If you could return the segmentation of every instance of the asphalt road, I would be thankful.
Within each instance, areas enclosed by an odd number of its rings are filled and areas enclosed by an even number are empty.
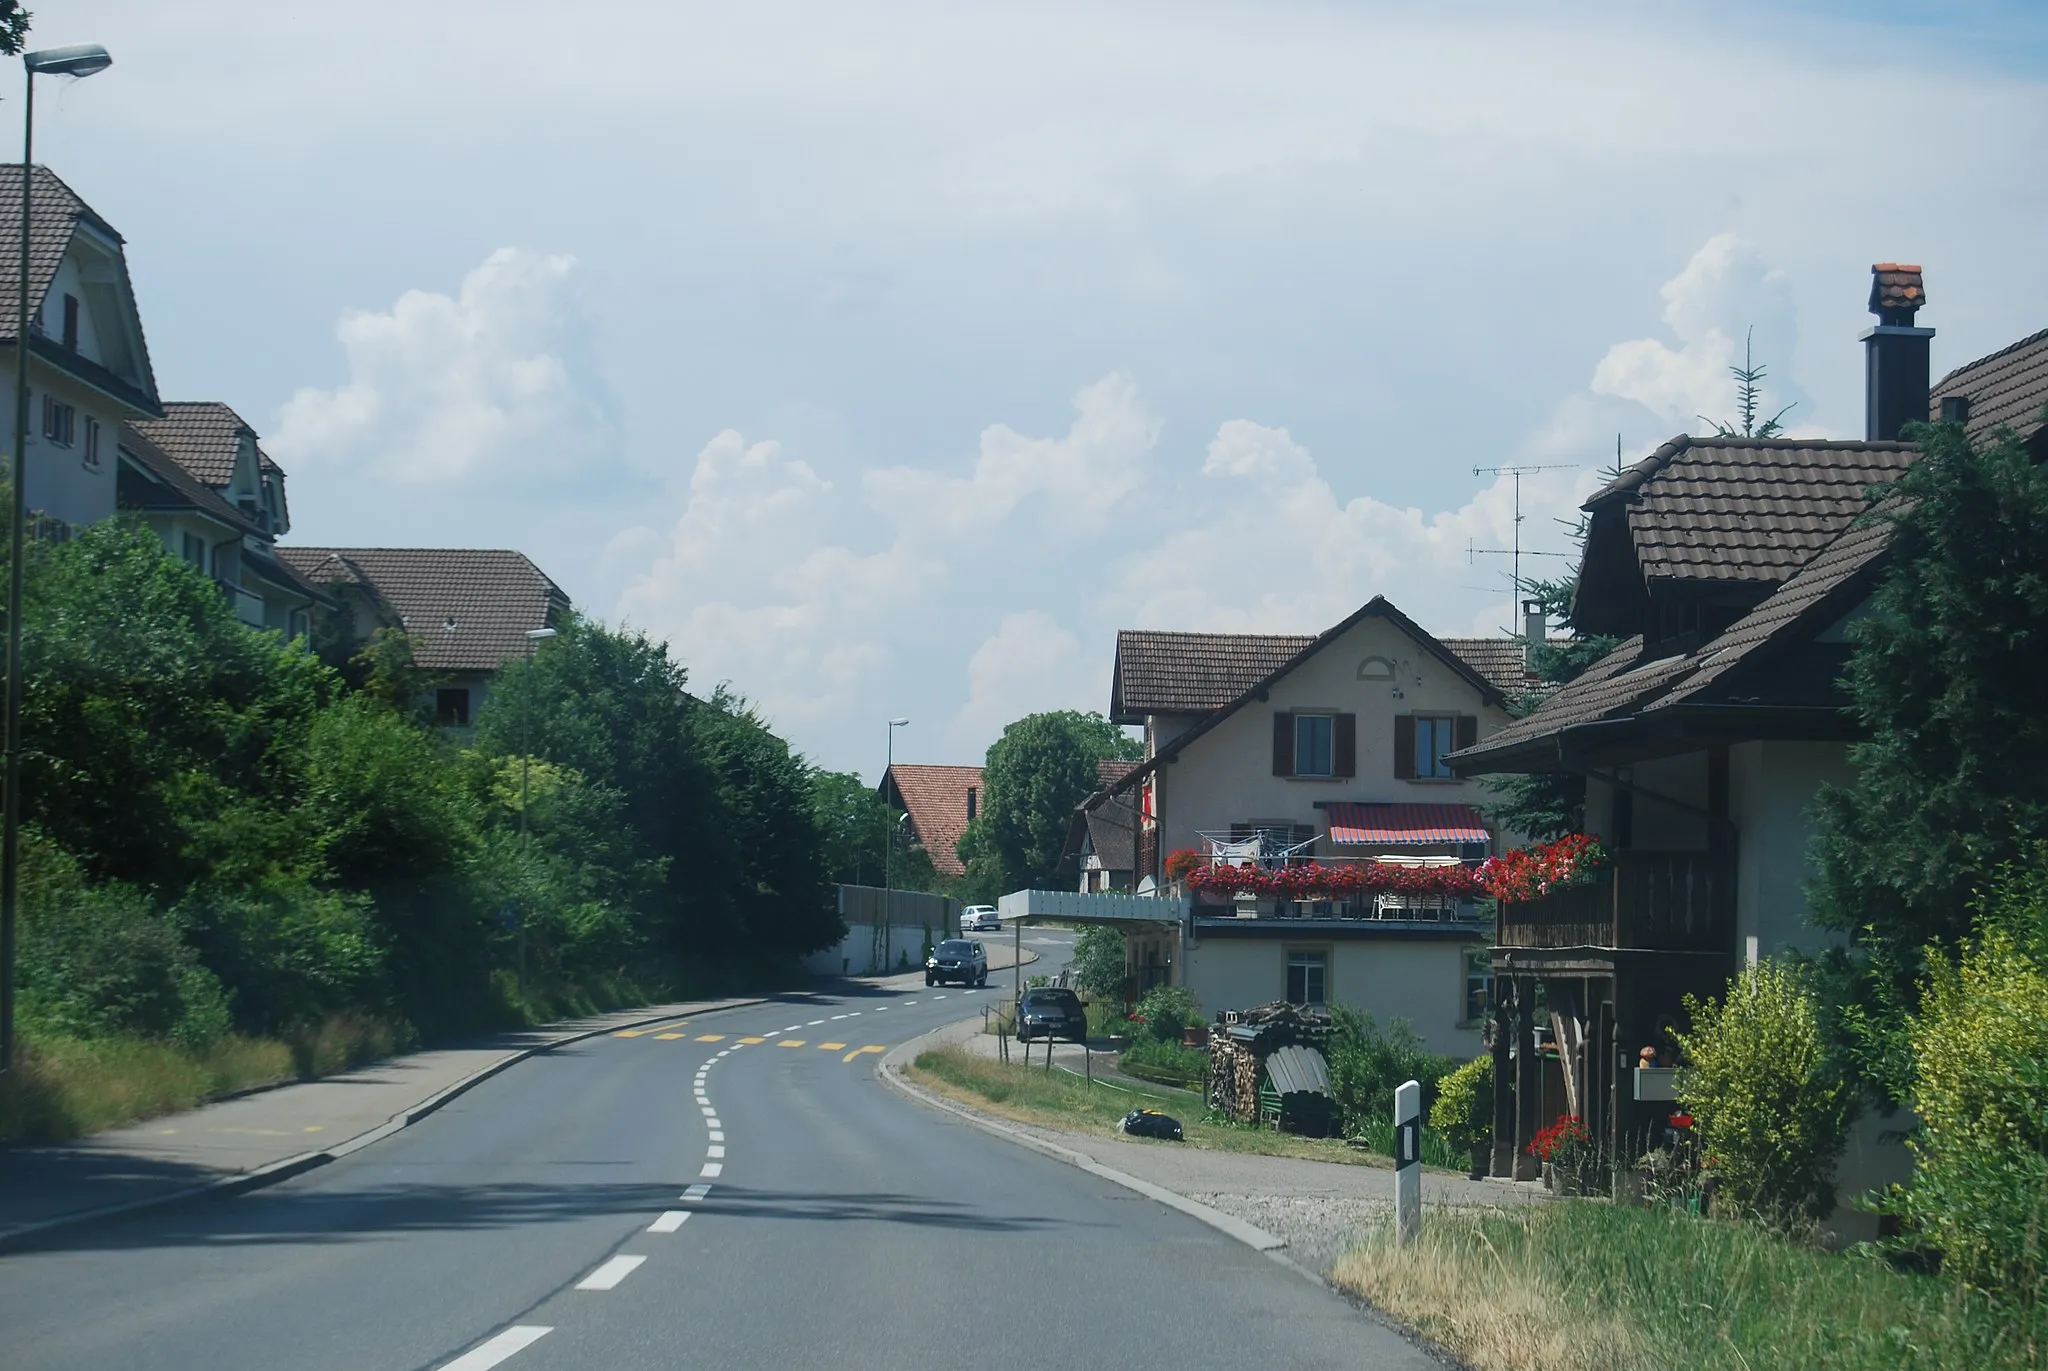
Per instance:
[[[1300,1275],[1185,1216],[906,1099],[873,1077],[879,1053],[1008,992],[850,985],[576,1045],[519,1064],[395,1137],[288,1183],[230,1200],[82,1232],[61,1247],[0,1257],[0,1367],[138,1371],[428,1371],[610,1371],[705,1366],[749,1368],[1156,1367],[1410,1368],[1435,1365],[1392,1333]],[[1057,966],[1065,940],[1040,947]]]

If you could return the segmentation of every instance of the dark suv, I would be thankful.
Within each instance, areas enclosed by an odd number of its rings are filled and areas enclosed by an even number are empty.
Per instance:
[[[965,986],[981,986],[986,984],[988,969],[984,945],[978,941],[956,939],[941,941],[928,960],[925,974],[927,986],[956,981]]]
[[[1070,989],[1052,988],[1032,988],[1024,993],[1018,1017],[1017,1036],[1021,1041],[1041,1038],[1085,1041],[1088,1029],[1085,1009],[1077,994]]]

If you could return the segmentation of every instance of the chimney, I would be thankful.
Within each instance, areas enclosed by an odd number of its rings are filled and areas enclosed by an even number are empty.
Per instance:
[[[1525,599],[1522,603],[1524,627],[1524,649],[1525,671],[1530,674],[1536,674],[1536,650],[1547,641],[1547,617],[1543,610],[1541,600]]]
[[[1873,278],[1868,307],[1879,321],[1860,336],[1866,347],[1866,439],[1874,441],[1899,439],[1902,426],[1911,420],[1925,421],[1929,414],[1930,342],[1935,330],[1915,327],[1915,314],[1927,302],[1919,265],[1880,262],[1872,267]]]

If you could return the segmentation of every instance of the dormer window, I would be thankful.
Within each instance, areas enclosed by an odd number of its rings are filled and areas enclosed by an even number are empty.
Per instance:
[[[62,299],[63,318],[62,323],[62,345],[69,350],[76,351],[79,345],[79,328],[80,314],[78,298],[66,293]]]
[[[443,628],[447,631],[453,631],[457,626],[456,618],[451,614],[444,618]]]

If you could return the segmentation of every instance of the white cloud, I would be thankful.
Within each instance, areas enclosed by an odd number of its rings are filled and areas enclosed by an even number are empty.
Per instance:
[[[268,444],[284,461],[339,464],[411,486],[454,483],[473,477],[568,476],[602,451],[611,430],[595,388],[572,361],[574,258],[501,248],[466,275],[456,297],[415,289],[402,294],[388,312],[352,311],[335,328],[348,363],[349,380],[335,389],[301,388],[284,406]]]
[[[1061,525],[1098,526],[1116,515],[1119,504],[1142,483],[1146,461],[1156,442],[1160,425],[1146,410],[1132,377],[1118,372],[1082,389],[1075,398],[1076,418],[1064,438],[1028,437],[1000,423],[984,429],[970,473],[964,477],[926,468],[899,466],[867,472],[863,482],[869,504],[894,522],[930,534],[959,536],[1001,525],[1023,506],[1036,501]]]
[[[1084,645],[1075,634],[1041,609],[1005,615],[995,633],[983,641],[966,663],[967,699],[947,731],[969,748],[985,747],[1009,723],[1030,713],[1061,709],[1101,710],[1107,693],[1109,665],[1098,644]]]
[[[1789,282],[1783,272],[1771,268],[1755,245],[1728,232],[1709,238],[1679,273],[1661,286],[1664,320],[1678,346],[1652,337],[1614,344],[1594,369],[1592,393],[1637,402],[1682,429],[1699,430],[1702,418],[1735,424],[1735,384],[1729,369],[1743,362],[1745,340],[1753,328],[1758,346],[1753,354],[1770,372],[1763,386],[1765,418],[1801,397],[1786,386],[1780,369],[1796,341],[1796,324]]]

